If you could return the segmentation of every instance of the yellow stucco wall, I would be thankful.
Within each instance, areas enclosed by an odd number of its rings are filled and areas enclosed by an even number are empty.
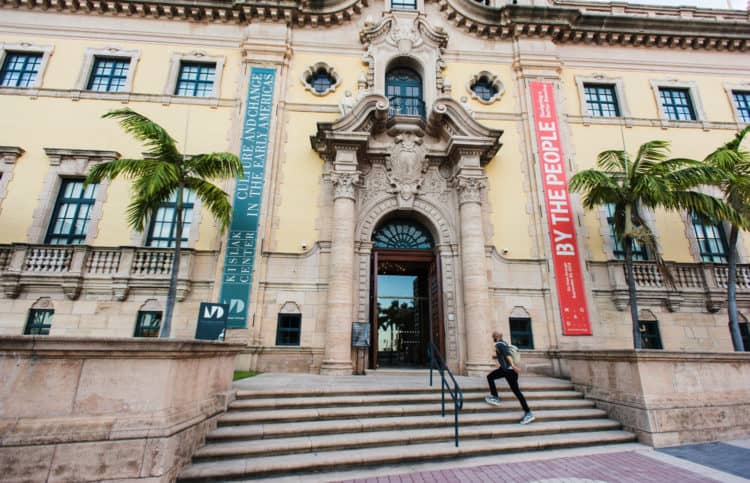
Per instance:
[[[2,100],[4,112],[12,112],[14,116],[0,116],[0,145],[21,147],[26,151],[16,164],[0,214],[0,242],[39,241],[26,239],[37,204],[37,195],[42,187],[50,165],[43,148],[85,149],[118,151],[122,157],[142,157],[143,146],[122,130],[116,121],[100,119],[101,115],[111,110],[128,107],[147,116],[164,127],[176,140],[181,151],[195,153],[236,149],[233,139],[238,115],[235,108],[176,104],[164,105],[159,102],[132,102],[124,104],[119,101],[60,98],[5,95]],[[25,40],[35,45],[55,45],[43,78],[42,89],[74,90],[87,48],[98,49],[114,45],[124,50],[140,50],[140,60],[135,70],[133,93],[161,95],[166,85],[171,53],[189,51],[183,45],[175,46],[140,43],[83,41],[72,39],[18,38],[0,38],[15,43]],[[129,195],[128,182],[117,180],[109,186],[93,245],[114,246],[131,244],[131,232],[123,221]],[[237,82],[242,76],[240,69],[240,52],[233,49],[217,50],[206,55],[226,57],[221,90],[222,97],[232,97],[237,91]],[[208,212],[203,210],[198,238],[194,246],[199,249],[217,248],[216,224]],[[232,184],[218,182],[222,188],[229,189]]]
[[[366,67],[359,56],[301,52],[294,55],[290,67],[287,88],[286,101],[291,103],[328,104],[338,105],[339,100],[344,96],[344,90],[350,90],[355,96],[357,91],[357,80],[360,72],[366,71]],[[325,62],[334,69],[341,79],[341,83],[334,92],[323,96],[317,96],[306,90],[301,80],[303,74],[309,67],[318,62]]]
[[[303,241],[310,248],[314,242],[321,238],[317,225],[320,211],[320,196],[323,161],[312,149],[308,137],[316,132],[318,122],[333,121],[338,115],[307,112],[288,113],[289,119],[282,151],[277,190],[277,206],[273,234],[275,251],[286,252],[301,252]]]
[[[476,111],[498,113],[514,113],[517,109],[514,97],[510,91],[512,87],[511,81],[514,77],[510,65],[458,62],[452,62],[447,64],[443,72],[444,77],[449,80],[452,86],[452,97],[458,101],[464,95],[468,99],[473,110]],[[471,98],[471,94],[467,89],[467,85],[473,76],[482,71],[486,71],[497,76],[503,82],[505,90],[504,94],[496,101],[491,104],[485,104]]]

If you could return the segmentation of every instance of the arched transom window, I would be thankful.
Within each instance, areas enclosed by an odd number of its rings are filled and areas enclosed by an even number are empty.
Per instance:
[[[372,239],[374,248],[389,249],[431,249],[434,245],[433,239],[429,231],[416,222],[404,220],[392,220],[380,226],[373,232]]]
[[[422,95],[422,80],[419,74],[412,69],[405,67],[399,67],[389,70],[386,76],[386,94],[390,103],[390,115],[417,116],[424,117],[425,111],[425,107]]]

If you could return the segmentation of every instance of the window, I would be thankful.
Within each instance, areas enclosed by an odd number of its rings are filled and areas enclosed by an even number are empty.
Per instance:
[[[619,117],[620,113],[615,86],[602,84],[584,84],[584,94],[588,114],[595,117]]]
[[[609,226],[609,231],[614,257],[619,260],[624,260],[625,256],[625,253],[622,241],[618,241],[615,236],[614,217],[615,205],[611,203],[606,204],[607,222]],[[645,246],[636,240],[632,240],[632,247],[631,249],[633,260],[640,260],[638,261],[648,260],[648,254]]]
[[[659,93],[665,117],[670,120],[680,121],[685,120],[695,120],[697,119],[694,107],[690,95],[690,89],[686,88],[675,88],[659,87]]]
[[[740,322],[739,325],[740,333],[743,343],[744,351],[750,352],[750,324],[747,322]]]
[[[213,93],[216,68],[215,64],[200,63],[194,62],[181,62],[177,81],[176,85],[175,94],[179,96],[210,97]]]
[[[43,53],[19,52],[7,52],[0,73],[0,86],[7,87],[34,87],[42,60]]]
[[[95,57],[90,77],[88,82],[87,89],[100,92],[120,92],[125,88],[131,60],[124,58],[117,58]]]
[[[389,115],[416,116],[424,117],[425,113],[425,107],[422,97],[422,79],[414,70],[407,68],[400,67],[390,70],[386,76],[386,95],[389,99],[390,105]]]
[[[24,335],[49,335],[54,310],[50,309],[30,309],[26,326],[24,330]]]
[[[134,337],[159,337],[160,330],[160,326],[162,315],[162,311],[139,311],[137,317],[136,326],[135,328]]]
[[[321,93],[325,92],[331,88],[335,81],[328,73],[324,68],[320,68],[310,77],[309,81],[312,87],[316,92]]]
[[[429,231],[419,224],[408,220],[391,220],[374,230],[372,236],[373,247],[383,249],[430,249],[435,245],[432,236]]]
[[[152,247],[174,247],[176,239],[176,191],[170,197],[168,201],[162,203],[158,209],[150,224],[147,242],[147,246]],[[195,194],[189,190],[183,191],[183,205],[182,218],[183,226],[182,241],[187,242],[188,238],[195,198]]]
[[[391,0],[391,8],[395,10],[417,10],[417,0]]]
[[[489,102],[493,97],[497,95],[497,90],[489,81],[486,77],[482,76],[472,85],[471,90],[481,99],[487,102]]]
[[[88,227],[91,217],[92,208],[95,202],[97,188],[97,184],[91,184],[84,188],[82,179],[63,179],[45,240],[45,244],[81,244],[85,242]]]
[[[520,349],[534,349],[531,325],[531,318],[516,318],[512,317],[509,319],[511,339],[511,344],[514,345]]]
[[[728,250],[724,230],[721,223],[716,224],[706,223],[702,221],[698,216],[691,215],[692,222],[695,232],[700,251],[701,261],[716,263],[727,263],[727,254]]]
[[[276,345],[287,346],[300,346],[301,318],[301,314],[288,314],[280,313],[278,316],[278,320],[276,341]]]
[[[743,122],[750,123],[750,91],[733,91],[732,95],[739,118]]]
[[[648,320],[639,320],[639,330],[641,337],[642,348],[647,349],[663,349],[658,326],[658,321]]]

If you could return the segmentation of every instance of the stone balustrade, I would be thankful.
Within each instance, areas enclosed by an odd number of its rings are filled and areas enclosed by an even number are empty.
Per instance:
[[[716,312],[726,305],[728,269],[727,264],[701,263],[686,263],[666,262],[666,267],[673,281],[666,280],[654,261],[638,261],[633,263],[633,269],[639,302],[650,304],[664,303],[671,312],[679,311],[681,306],[704,307],[711,312]],[[623,261],[591,262],[587,263],[594,282],[593,290],[595,294],[610,296],[618,310],[624,310],[628,303],[627,273]],[[742,264],[737,266],[737,295],[739,301],[750,302],[750,265]]]
[[[68,299],[76,300],[83,290],[99,294],[108,292],[114,300],[124,301],[133,288],[145,288],[166,291],[170,278],[174,253],[171,249],[138,247],[94,247],[83,245],[35,245],[18,243],[10,245],[0,245],[0,280],[5,297],[16,298],[24,288],[59,286]],[[178,278],[177,299],[183,301],[194,283],[211,283],[217,255],[215,251],[201,251],[187,248],[182,250]],[[199,274],[196,267],[205,272]]]

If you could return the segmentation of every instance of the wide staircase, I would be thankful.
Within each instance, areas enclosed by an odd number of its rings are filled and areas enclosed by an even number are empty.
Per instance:
[[[458,378],[464,393],[464,405],[459,414],[459,447],[454,444],[453,404],[446,392],[445,417],[441,416],[440,375],[429,388],[426,373],[422,376],[362,376],[358,380],[346,379],[339,384],[317,385],[313,379],[271,389],[257,383],[246,390],[238,385],[237,397],[226,413],[219,418],[218,427],[207,435],[206,444],[195,453],[192,464],[181,472],[177,481],[211,481],[242,480],[367,467],[527,451],[634,442],[636,438],[575,390],[569,381],[539,376],[522,376],[521,387],[537,420],[527,425],[517,424],[523,414],[519,404],[502,379],[497,382],[503,404],[497,407],[486,403],[487,388],[482,378]],[[368,379],[374,383],[370,386],[364,384]]]

